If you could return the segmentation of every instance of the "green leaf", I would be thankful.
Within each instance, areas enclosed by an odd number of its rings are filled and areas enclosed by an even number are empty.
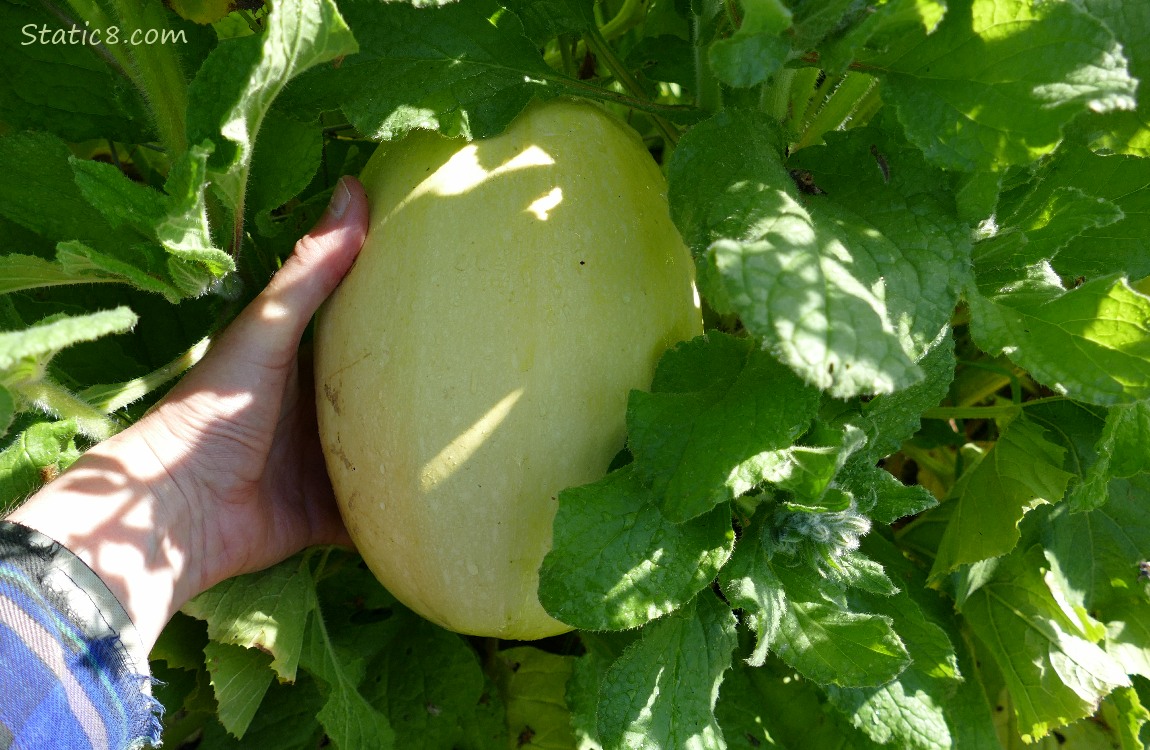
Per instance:
[[[566,701],[567,684],[572,675],[575,657],[552,654],[533,647],[517,647],[498,652],[498,659],[506,668],[504,689],[507,707],[506,720],[512,738],[516,740],[519,748],[543,750],[575,750],[577,746],[571,723],[571,714]]]
[[[1053,399],[1026,403],[1025,414],[1030,421],[1044,429],[1048,438],[1066,450],[1062,468],[1075,476],[1066,500],[1072,508],[1085,509],[1104,503],[1109,481],[1108,457],[1098,451],[1107,412],[1104,408],[1065,399]]]
[[[322,729],[315,718],[323,703],[315,681],[302,674],[296,684],[288,685],[273,682],[242,739],[238,740],[228,734],[218,722],[210,721],[203,728],[203,738],[200,746],[215,750],[314,750],[321,742]],[[166,734],[165,741],[170,741]]]
[[[94,161],[82,160],[72,157],[70,161],[76,183],[85,199],[99,211],[114,229],[126,225],[135,230],[143,237],[151,237],[164,211],[165,201],[163,193],[129,179],[121,170],[110,164]]]
[[[1043,574],[1045,562],[1040,548],[1036,547],[975,565],[964,577],[957,603],[966,623],[1001,670],[1015,709],[1019,731],[1024,741],[1031,742],[1048,734],[1051,730],[1094,713],[1102,699],[1114,689],[1131,684],[1120,664],[1089,638],[1081,619],[1066,611],[1064,594],[1050,577]]]
[[[347,750],[368,747],[390,750],[395,747],[395,734],[387,717],[369,703],[357,687],[362,671],[362,660],[346,663],[337,651],[322,618],[317,610],[308,619],[307,636],[301,660],[307,670],[322,681],[326,687],[324,705],[316,716],[335,746]]]
[[[1080,511],[1099,507],[1107,501],[1109,485],[1112,478],[1131,478],[1138,474],[1150,471],[1150,402],[1143,401],[1132,404],[1112,407],[1107,411],[1103,428],[1092,451],[1094,460],[1090,463],[1083,474],[1081,483],[1074,487],[1068,499],[1068,503],[1072,509]]]
[[[1070,291],[1062,290],[1059,281],[1039,269],[1036,277],[1025,286],[989,297],[972,290],[967,296],[972,316],[971,331],[980,347],[992,356],[1003,352],[1043,384],[1074,399],[1106,406],[1150,398],[1150,298],[1133,291],[1124,279],[1111,276],[1089,281]],[[1077,352],[1076,356],[1068,357],[1066,352]]]
[[[662,514],[650,493],[635,475],[632,467],[624,467],[595,483],[561,491],[554,526],[553,548],[544,559],[540,573],[540,602],[555,618],[577,627],[596,630],[634,628],[683,606],[712,580],[731,554],[734,537],[726,504],[682,524],[674,524]]]
[[[868,553],[877,553],[881,560],[900,581],[907,580],[904,590],[890,597],[855,591],[851,599],[869,611],[889,617],[906,646],[912,663],[892,681],[878,687],[858,688],[827,687],[829,701],[850,718],[852,723],[877,743],[907,748],[941,749],[966,746],[956,743],[963,730],[951,726],[947,717],[960,679],[956,652],[946,632],[930,618],[911,596],[910,590],[921,592],[925,582],[919,573],[893,544],[876,535],[870,535],[865,546]]]
[[[888,682],[904,670],[910,662],[907,650],[887,617],[852,611],[841,601],[836,585],[819,578],[808,568],[794,568],[771,562],[775,575],[781,581],[786,595],[787,609],[780,625],[775,653],[805,677],[817,683],[853,687],[877,686]]]
[[[388,717],[395,736],[396,747],[452,747],[463,738],[463,720],[478,706],[485,687],[484,677],[474,651],[458,636],[433,625],[409,612],[405,612],[393,619],[394,626],[379,656],[368,665],[364,681],[363,695],[369,703]]]
[[[721,731],[713,713],[723,675],[730,666],[732,653],[736,645],[735,618],[723,603],[705,591],[691,604],[649,626],[640,640],[630,647],[608,670],[601,688],[598,713],[598,732],[605,746],[622,750],[661,750],[665,748],[692,747],[701,750],[718,750],[724,747]]]
[[[939,176],[910,151],[871,132],[850,133],[826,149],[803,149],[797,162],[823,171],[809,175],[826,194],[803,196],[781,163],[775,135],[751,114],[724,112],[691,130],[680,142],[669,165],[669,189],[673,217],[700,263],[700,287],[719,308],[736,311],[748,329],[763,338],[772,351],[809,383],[840,397],[893,391],[923,379],[916,360],[926,353],[949,321],[968,250],[964,232],[938,192]],[[892,167],[888,183],[877,165],[871,147],[884,150]],[[833,188],[821,188],[824,176]]]
[[[120,280],[102,273],[99,269],[70,269],[59,263],[54,263],[35,256],[14,254],[0,256],[0,294],[21,290],[82,283],[98,283]]]
[[[1145,159],[1128,156],[1098,155],[1077,144],[1066,143],[1035,172],[1032,182],[1016,189],[1021,195],[1015,198],[1008,193],[1002,197],[1009,206],[1024,200],[1033,204],[1052,203],[1054,193],[1064,190],[1076,190],[1112,204],[1122,213],[1122,219],[1116,223],[1095,227],[1086,227],[1075,236],[1070,237],[1051,262],[1067,287],[1080,277],[1086,281],[1113,274],[1124,274],[1133,282],[1150,274],[1150,176],[1147,172]]]
[[[789,492],[788,505],[816,511],[841,511],[850,506],[851,497],[837,488],[835,479],[850,457],[864,445],[866,438],[861,430],[849,424],[841,429],[817,429],[814,434],[804,439],[804,444],[778,451],[762,454],[754,459],[755,475],[763,478],[775,488]]]
[[[955,371],[955,345],[953,336],[948,330],[925,356],[916,362],[925,375],[923,380],[904,389],[888,394],[883,394],[857,405],[858,413],[839,418],[863,429],[868,438],[862,454],[871,462],[875,462],[897,451],[903,442],[911,438],[920,429],[922,412],[939,404],[947,396]]]
[[[720,577],[724,594],[733,607],[744,611],[744,620],[756,637],[756,647],[746,663],[756,667],[764,665],[769,652],[779,637],[787,610],[786,594],[781,581],[775,573],[769,558],[765,555],[755,534],[746,533],[741,543],[737,545],[729,563],[721,570]]]
[[[572,675],[566,686],[566,703],[571,713],[571,727],[576,737],[578,750],[603,750],[596,726],[600,685],[614,658],[590,650],[575,660],[572,671]]]
[[[1077,612],[1103,622],[1106,627],[1105,651],[1121,663],[1125,672],[1150,677],[1150,599],[1147,595],[1148,585],[1141,575],[1140,564],[1147,559],[1147,541],[1150,537],[1150,516],[1145,499],[1150,496],[1150,477],[1142,475],[1135,479],[1113,481],[1107,504],[1084,513],[1073,513],[1065,506],[1054,509],[1044,530],[1046,557],[1062,589]]]
[[[1062,470],[1065,450],[1047,439],[1043,428],[1020,416],[1005,428],[992,448],[961,476],[954,490],[955,507],[938,548],[931,574],[931,579],[938,579],[963,565],[1004,555],[1014,549],[1020,538],[1019,524],[1025,514],[1041,504],[1061,501],[1072,475]]]
[[[1063,247],[1089,229],[1109,226],[1123,219],[1125,215],[1114,203],[1088,195],[1075,187],[1060,187],[1049,193],[1030,194],[1002,220],[1003,229],[995,236],[978,244],[974,253],[975,274],[979,288],[990,296],[1026,280],[1026,269],[1052,261]]]
[[[36,3],[4,2],[4,27],[0,32],[0,65],[6,73],[0,81],[0,108],[6,124],[17,130],[49,131],[73,143],[102,138],[126,142],[144,142],[153,138],[147,108],[138,91],[101,53],[103,45],[88,43],[95,38],[81,23],[76,38],[76,43],[54,43],[53,33],[70,29],[49,7]],[[50,30],[46,39],[41,34],[43,28]]]
[[[812,48],[821,40],[836,29],[847,25],[851,19],[848,14],[852,5],[851,0],[798,0],[790,4],[793,14],[793,25],[792,32],[795,39],[793,46],[800,51]],[[876,8],[872,7],[871,11],[880,12],[886,7]]]
[[[1083,128],[1095,138],[1092,147],[1116,153],[1134,154],[1143,157],[1150,156],[1150,97],[1146,96],[1145,81],[1150,80],[1150,6],[1118,0],[1084,0],[1083,5],[1096,18],[1105,23],[1122,45],[1124,54],[1128,57],[1130,74],[1141,82],[1140,95],[1137,110],[1111,113],[1100,118],[1082,123]]]
[[[760,454],[790,445],[806,428],[815,411],[817,394],[750,338],[737,339],[715,331],[667,351],[658,365],[650,392],[632,391],[628,404],[629,447],[635,457],[635,474],[652,485],[666,519],[679,523],[698,516],[754,487],[764,478],[753,460]]]
[[[63,272],[74,277],[83,277],[89,281],[95,280],[116,281],[128,284],[144,291],[161,294],[170,302],[175,303],[183,297],[181,290],[156,274],[149,273],[133,265],[98,252],[79,242],[62,242],[57,245],[57,261]]]
[[[125,307],[119,307],[112,310],[77,316],[63,316],[16,331],[0,332],[0,370],[10,370],[26,359],[48,360],[64,348],[80,342],[92,341],[106,335],[129,332],[139,320],[132,311]]]
[[[282,0],[267,17],[267,27],[262,34],[229,40],[217,46],[204,62],[188,90],[188,141],[194,145],[210,139],[215,145],[209,164],[214,185],[226,197],[228,208],[239,209],[244,205],[244,192],[256,137],[271,104],[290,81],[311,67],[357,51],[356,42],[332,1]]]
[[[98,211],[86,201],[74,180],[74,174],[69,162],[71,153],[65,143],[46,133],[14,133],[0,138],[0,173],[5,177],[0,182],[0,214],[18,225],[50,239],[52,247],[60,240],[80,240],[125,261],[132,259],[125,250],[140,240],[138,235],[126,229],[113,230]]]
[[[169,253],[168,272],[185,294],[195,296],[203,293],[212,282],[235,270],[235,262],[228,254],[215,247],[209,226],[206,198],[206,189],[208,182],[208,160],[213,150],[212,142],[206,141],[198,146],[192,146],[173,166],[164,187],[169,197],[168,214],[156,225],[156,236]]]
[[[508,0],[500,4],[515,13],[523,25],[525,34],[538,44],[542,44],[562,34],[575,33],[582,33],[592,28],[595,23],[592,0]]]
[[[340,108],[359,131],[376,140],[396,139],[413,128],[435,129],[447,136],[483,137],[500,133],[536,93],[544,94],[549,80],[561,78],[545,64],[535,45],[522,35],[523,29],[512,13],[497,23],[489,19],[490,9],[470,0],[436,7],[416,8],[404,3],[384,4],[355,0],[341,6],[360,45],[360,54],[347,57],[339,66],[313,71],[293,86],[282,106],[301,113]]]
[[[918,39],[924,34],[933,34],[948,11],[948,0],[889,0],[881,4],[862,6],[851,4],[849,14],[831,29],[830,33],[820,46],[820,65],[830,74],[840,74],[857,58],[866,56],[864,49],[884,51],[907,37]],[[823,3],[811,2],[816,8]]]
[[[790,41],[784,34],[792,23],[792,12],[779,0],[745,0],[741,4],[744,15],[741,25],[731,37],[714,42],[708,52],[709,61],[717,76],[723,82],[734,87],[750,87],[765,82],[783,66],[791,50]]]
[[[319,123],[300,122],[274,109],[268,112],[252,158],[250,185],[246,202],[249,211],[263,227],[268,225],[268,215],[304,190],[315,175],[321,163],[324,143]]]
[[[776,660],[772,660],[762,667],[751,667],[737,662],[724,681],[716,712],[725,734],[728,748],[742,750],[759,750],[763,748],[812,748],[840,750],[879,750],[880,746],[852,727],[840,713],[828,707],[824,692],[815,684],[803,678]]]
[[[316,715],[337,749],[346,750],[369,747],[385,750],[395,747],[394,736],[389,723],[383,714],[373,709],[356,690],[345,681],[341,680],[335,683],[327,700],[320,712]]]
[[[40,470],[50,468],[54,471],[61,470],[79,455],[73,442],[80,429],[71,419],[54,422],[37,422],[18,434],[0,453],[0,514],[6,514],[27,497],[45,481]]]
[[[887,471],[872,464],[857,460],[849,463],[841,473],[839,482],[843,489],[853,495],[860,511],[877,523],[890,524],[901,518],[915,515],[936,506],[939,502],[921,485],[905,485]]]
[[[208,669],[219,707],[218,719],[230,733],[239,738],[243,737],[276,674],[270,668],[270,656],[257,650],[218,642],[210,642],[204,650]]]
[[[884,101],[893,107],[909,138],[933,162],[946,168],[969,171],[994,170],[1009,165],[1026,164],[1054,150],[1060,141],[1063,127],[1076,115],[1086,110],[1100,112],[1135,108],[1135,81],[1128,72],[1122,49],[1109,30],[1074,3],[1032,3],[1025,0],[948,0],[948,12],[933,34],[907,33],[879,54],[859,59],[882,80]]]
[[[213,641],[262,650],[272,655],[271,667],[282,680],[291,682],[295,678],[304,641],[309,613],[316,607],[314,583],[305,560],[295,557],[260,573],[240,576],[223,581],[185,604],[182,611],[208,623],[208,635]]]
[[[1120,737],[1122,750],[1137,750],[1144,747],[1139,736],[1146,725],[1150,723],[1150,711],[1142,704],[1136,691],[1132,686],[1128,688],[1120,688],[1111,693],[1107,702],[1114,707],[1118,715],[1117,725],[1116,729]]]
[[[1109,461],[1109,472],[1113,477],[1130,478],[1141,473],[1150,472],[1150,402],[1142,401],[1130,405],[1111,408],[1107,415],[1105,428],[1097,449],[1100,455],[1106,455]]]
[[[180,290],[153,274],[148,273],[133,265],[98,252],[78,241],[59,242],[55,264],[36,256],[20,255],[0,256],[0,273],[4,274],[0,282],[0,294],[22,290],[85,283],[125,283],[145,291],[160,293],[171,302],[177,302],[182,296]]]

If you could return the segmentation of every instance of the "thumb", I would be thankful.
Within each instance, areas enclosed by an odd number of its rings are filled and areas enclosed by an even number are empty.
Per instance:
[[[327,209],[315,226],[297,242],[293,252],[265,289],[237,318],[229,328],[226,336],[238,338],[255,359],[273,363],[283,363],[295,355],[301,335],[312,315],[337,286],[352,265],[362,245],[368,229],[369,207],[363,187],[355,177],[345,176],[337,182]]]

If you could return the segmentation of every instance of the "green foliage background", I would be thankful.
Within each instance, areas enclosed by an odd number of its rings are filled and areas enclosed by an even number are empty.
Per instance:
[[[461,0],[443,5],[362,0],[277,0],[270,6],[191,0],[0,0],[0,507],[14,506],[95,442],[131,424],[259,289],[322,210],[338,175],[358,172],[377,143],[422,127],[469,139],[498,134],[534,98],[577,97],[601,102],[640,132],[667,172],[671,215],[695,257],[709,332],[666,353],[649,391],[630,394],[626,459],[598,482],[564,491],[539,591],[546,608],[581,631],[532,645],[463,638],[432,626],[399,605],[347,552],[313,549],[268,571],[228,581],[192,601],[167,629],[153,654],[169,747],[660,750],[674,748],[1013,748],[1024,742],[1079,748],[1140,748],[1150,743],[1150,367],[1150,102],[1150,4],[1106,0]],[[70,26],[120,31],[121,43],[52,43]],[[132,29],[179,34],[131,45]]]

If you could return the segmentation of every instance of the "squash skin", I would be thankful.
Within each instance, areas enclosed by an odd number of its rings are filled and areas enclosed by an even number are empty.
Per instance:
[[[371,226],[360,257],[317,318],[315,352],[318,421],[328,469],[346,526],[372,572],[404,604],[433,622],[460,633],[523,640],[542,638],[571,629],[548,615],[537,601],[538,569],[549,546],[559,490],[596,480],[624,444],[628,391],[649,386],[657,360],[670,345],[702,333],[690,255],[669,218],[663,176],[634,131],[594,105],[556,100],[527,108],[500,137],[469,143],[421,131],[378,149],[361,176],[372,204]]]

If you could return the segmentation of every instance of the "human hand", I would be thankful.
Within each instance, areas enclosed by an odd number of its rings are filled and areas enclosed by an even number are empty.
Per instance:
[[[203,360],[152,410],[132,427],[92,448],[76,464],[13,513],[10,519],[39,530],[64,545],[96,571],[122,602],[149,649],[172,614],[187,600],[225,578],[265,568],[312,544],[350,542],[335,505],[319,445],[309,360],[298,355],[300,338],[311,316],[342,279],[361,247],[368,225],[368,204],[361,185],[353,178],[343,178],[336,186],[328,210],[264,290],[219,337]]]

